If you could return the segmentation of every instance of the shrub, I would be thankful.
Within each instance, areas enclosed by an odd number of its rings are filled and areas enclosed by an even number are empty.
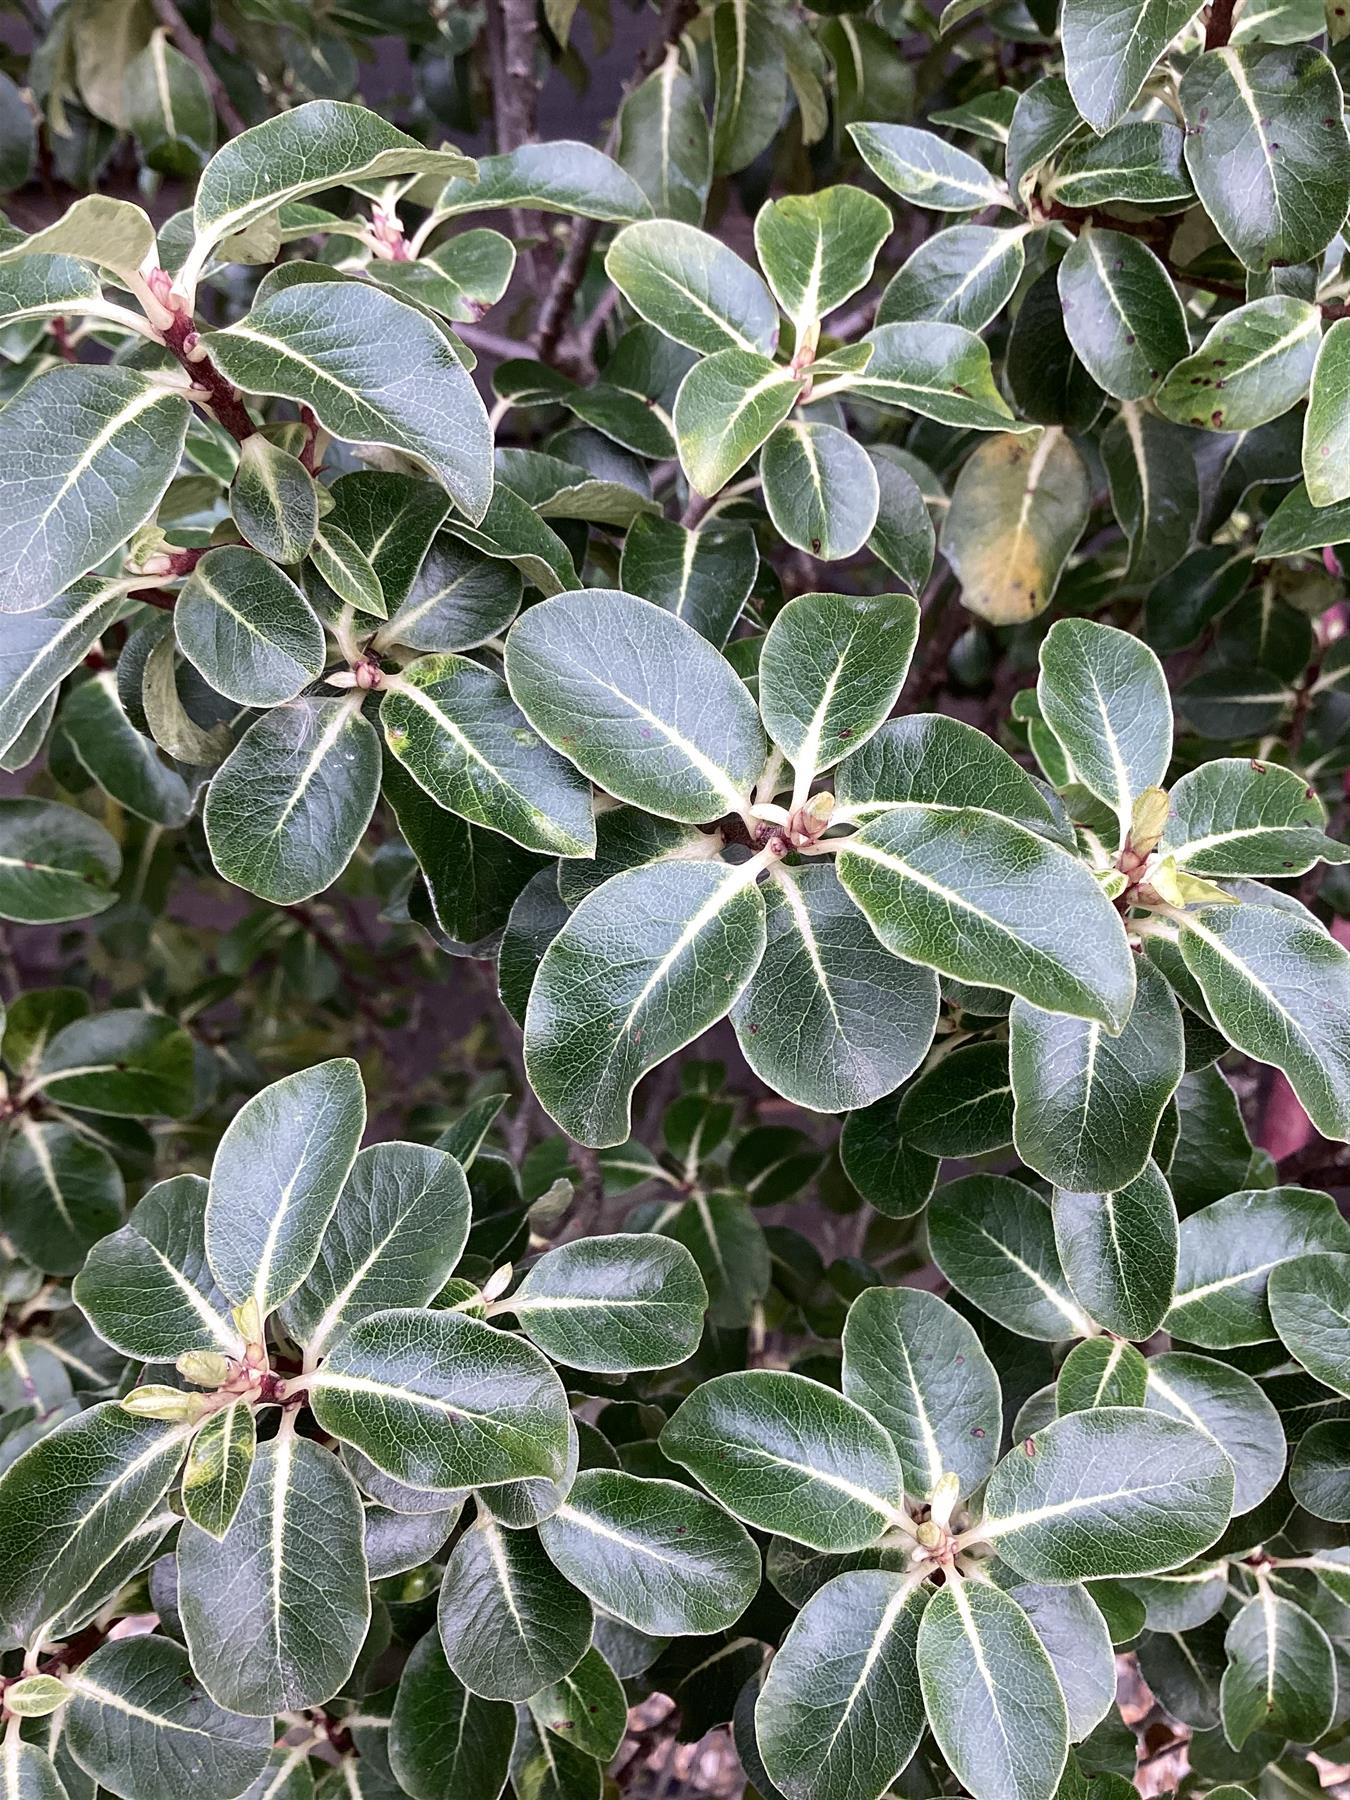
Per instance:
[[[538,137],[540,79],[584,68],[575,5],[499,0],[483,16],[398,0],[339,7],[66,0],[17,85],[0,78],[0,175],[22,220],[0,236],[0,762],[0,917],[13,922],[0,1178],[0,1757],[6,1797],[597,1800],[719,1727],[760,1800],[969,1793],[976,1800],[1112,1800],[1171,1773],[1188,1794],[1307,1791],[1350,1747],[1350,1229],[1330,1192],[1350,1186],[1346,611],[1339,547],[1350,541],[1350,306],[1341,267],[1350,188],[1339,7],[1044,5],[670,0],[636,58],[604,146]],[[400,34],[418,98],[379,112],[353,99],[364,54]],[[484,114],[496,149],[475,158],[441,142]],[[42,212],[33,177],[91,191]],[[148,208],[105,191],[133,167]]]

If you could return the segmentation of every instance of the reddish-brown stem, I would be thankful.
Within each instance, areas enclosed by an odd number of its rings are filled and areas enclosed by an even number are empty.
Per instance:
[[[1205,47],[1207,51],[1227,46],[1231,36],[1236,0],[1211,0],[1206,27]]]
[[[192,378],[194,385],[206,391],[208,398],[206,402],[222,426],[241,443],[257,430],[239,393],[207,356],[200,354],[200,340],[189,312],[183,310],[173,312],[172,322],[161,334],[166,346]]]

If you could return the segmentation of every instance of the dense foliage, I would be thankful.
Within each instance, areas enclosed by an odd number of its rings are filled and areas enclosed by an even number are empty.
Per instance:
[[[937,19],[917,0],[669,0],[660,14],[587,0],[491,0],[481,12],[412,0],[61,0],[0,83],[0,640],[0,912],[6,939],[0,1181],[0,1798],[157,1800],[602,1800],[657,1767],[761,1800],[1114,1800],[1137,1790],[1284,1798],[1345,1778],[1350,1757],[1350,1228],[1334,1196],[1350,1189],[1350,637],[1341,558],[1350,542],[1350,143],[1342,84],[1350,17],[1322,0],[954,0]],[[634,46],[604,145],[540,134],[540,108],[618,31]],[[716,1731],[739,1761],[700,1780],[678,1753]],[[404,92],[374,108],[358,95],[395,48]]]

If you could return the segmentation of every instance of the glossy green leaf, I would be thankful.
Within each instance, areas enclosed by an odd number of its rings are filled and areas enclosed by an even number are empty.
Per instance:
[[[1059,264],[1058,287],[1063,304],[1065,330],[1076,354],[1098,385],[1119,399],[1138,400],[1152,394],[1190,349],[1185,311],[1165,267],[1146,245],[1119,232],[1096,228],[1082,232]]]
[[[742,1328],[750,1324],[758,1306],[763,1302],[771,1282],[771,1258],[764,1232],[749,1203],[738,1194],[726,1192],[704,1194],[696,1189],[661,1229],[687,1248],[699,1267],[709,1294],[709,1318],[714,1325]]]
[[[516,1729],[515,1711],[509,1704],[484,1700],[470,1693],[448,1667],[437,1633],[433,1628],[414,1647],[400,1679],[389,1728],[388,1757],[401,1789],[415,1800],[495,1800],[505,1786]]]
[[[880,498],[876,472],[866,450],[845,432],[826,423],[796,420],[779,425],[764,445],[760,467],[764,499],[771,519],[780,536],[795,547],[827,562],[853,556],[869,538],[877,520]]]
[[[60,1122],[22,1118],[0,1151],[0,1227],[22,1258],[47,1273],[70,1276],[81,1268],[89,1251],[109,1232],[115,1232],[123,1217],[124,1182],[117,1164],[102,1146],[90,1141]]]
[[[983,1534],[994,1542],[1004,1560],[1030,1579],[1055,1584],[1096,1577],[1148,1574],[1182,1565],[1212,1545],[1228,1523],[1233,1497],[1233,1468],[1216,1441],[1187,1423],[1138,1407],[1104,1407],[1067,1414],[1012,1448],[992,1474],[985,1496]]]
[[[192,1441],[184,1470],[181,1492],[187,1519],[217,1540],[225,1537],[244,1497],[256,1452],[256,1416],[246,1401],[238,1400],[209,1416]]]
[[[424,651],[465,651],[506,630],[519,610],[524,586],[520,575],[512,566],[483,555],[445,533],[434,538],[401,604],[377,634],[376,645],[399,644]]]
[[[1143,1406],[1147,1389],[1147,1366],[1142,1355],[1131,1344],[1099,1337],[1087,1339],[1073,1348],[1059,1369],[1055,1387],[1055,1400],[1059,1415],[1106,1406]]]
[[[549,1363],[531,1345],[462,1313],[396,1309],[368,1316],[341,1338],[306,1383],[314,1415],[327,1432],[361,1451],[386,1473],[413,1487],[440,1489],[479,1487],[539,1477],[554,1480],[562,1471],[568,1447],[568,1413],[565,1394]]]
[[[60,364],[33,378],[0,411],[0,494],[4,499],[5,524],[0,529],[0,559],[8,572],[0,600],[0,611],[17,614],[47,607],[56,596],[122,546],[154,512],[178,466],[190,414],[185,399],[129,369]]]
[[[172,1019],[153,1011],[127,1007],[73,1020],[55,1033],[45,1045],[34,1079],[49,1099],[59,1104],[121,1117],[184,1116],[191,1108],[195,1095],[192,1039]]]
[[[26,320],[44,320],[71,313],[98,311],[102,290],[98,276],[89,265],[70,256],[38,253],[7,263],[0,263],[0,325],[8,327]]]
[[[1063,205],[1079,208],[1125,203],[1146,206],[1168,206],[1190,201],[1193,189],[1183,162],[1183,133],[1177,124],[1152,120],[1123,122],[1100,138],[1084,137],[1068,145],[1056,161],[1055,173],[1044,185],[1045,195]]]
[[[613,1374],[670,1367],[684,1361],[698,1346],[709,1295],[693,1258],[682,1245],[650,1234],[619,1233],[577,1240],[549,1250],[532,1266],[506,1305],[522,1329],[551,1359],[567,1367]]]
[[[212,550],[195,568],[178,597],[173,616],[177,645],[214,689],[245,706],[270,706],[292,699],[323,672],[325,651],[324,632],[300,589],[267,557],[244,547]]]
[[[698,824],[740,807],[764,764],[765,742],[753,699],[730,667],[694,629],[661,608],[618,590],[595,589],[533,606],[515,625],[507,642],[506,671],[512,695],[536,731],[606,791],[669,818]]]
[[[900,1100],[896,1122],[902,1137],[919,1151],[936,1156],[975,1156],[1011,1143],[1013,1106],[1006,1044],[999,1042],[965,1043],[933,1063],[906,1090]]]
[[[230,488],[231,513],[242,534],[255,549],[276,563],[294,564],[309,552],[319,524],[317,489],[311,475],[298,459],[260,433],[248,438],[241,448],[239,464]]]
[[[523,145],[508,153],[478,159],[476,179],[456,174],[442,192],[434,209],[439,216],[454,216],[472,211],[519,207],[618,222],[647,218],[651,210],[640,187],[613,159],[590,145],[566,139]]]
[[[53,1764],[43,1751],[35,1745],[21,1740],[15,1730],[9,1730],[0,1746],[0,1775],[6,1800],[69,1800],[68,1793]]]
[[[712,175],[711,136],[699,89],[675,56],[667,56],[663,64],[626,96],[619,111],[616,159],[643,191],[657,216],[692,225],[701,223]]]
[[[1062,24],[1065,71],[1073,100],[1082,116],[1100,133],[1112,127],[1128,111],[1156,62],[1197,10],[1190,0],[1143,0],[1143,4],[1131,4],[1129,0],[1066,0]]]
[[[1176,1296],[1165,1325],[1174,1337],[1209,1348],[1224,1349],[1271,1340],[1275,1332],[1266,1298],[1269,1273],[1283,1262],[1312,1252],[1350,1250],[1350,1230],[1326,1194],[1293,1186],[1236,1192],[1193,1213],[1182,1222]]]
[[[1300,1506],[1317,1518],[1337,1523],[1350,1522],[1350,1433],[1344,1420],[1325,1420],[1313,1425],[1299,1440],[1289,1465],[1290,1489]]]
[[[867,1105],[898,1087],[926,1056],[938,1018],[938,984],[932,973],[892,956],[880,944],[828,865],[822,861],[795,870],[778,869],[763,889],[767,944],[755,971],[731,1012],[745,1058],[761,1079],[795,1103],[827,1114]]]
[[[321,425],[339,439],[385,446],[412,458],[434,475],[473,524],[484,519],[492,493],[491,438],[485,409],[464,366],[441,331],[423,314],[369,284],[332,277],[316,265],[289,264],[263,279],[250,312],[236,325],[205,334],[203,341],[227,378],[248,392],[282,397],[311,407]]]
[[[1142,963],[1137,971],[1137,1000],[1120,1035],[1110,1038],[1099,1023],[1044,1012],[1017,998],[1010,1013],[1010,1069],[1015,1100],[1014,1139],[1021,1159],[1057,1187],[1076,1190],[1120,1189],[1135,1181],[1147,1164],[1163,1111],[1184,1073],[1183,1031],[1179,1006],[1164,978]]]
[[[70,1677],[73,1694],[63,1720],[63,1741],[79,1765],[107,1791],[130,1800],[181,1800],[185,1784],[204,1800],[229,1800],[265,1768],[273,1736],[271,1721],[244,1718],[211,1702],[181,1645],[161,1636],[139,1636],[105,1644]]]
[[[1217,1360],[1184,1352],[1166,1352],[1148,1359],[1146,1405],[1182,1419],[1213,1437],[1234,1465],[1234,1514],[1248,1513],[1271,1493],[1283,1475],[1287,1450],[1280,1416],[1258,1383],[1242,1371]]]
[[[1083,863],[1019,825],[972,807],[939,807],[909,801],[891,808],[845,844],[836,859],[841,880],[889,950],[961,980],[1011,990],[1035,1005],[1101,1021],[1109,1031],[1121,1029],[1133,1000],[1134,967],[1119,917]],[[1074,907],[1077,930],[1069,941],[1058,925],[1067,906]]]
[[[761,279],[733,250],[711,235],[670,218],[632,223],[616,235],[604,259],[607,275],[638,315],[678,342],[706,356],[727,349],[771,355],[777,346],[779,319],[774,300]]]
[[[937,233],[920,243],[888,284],[876,313],[878,326],[926,318],[957,325],[975,333],[982,330],[1002,311],[1016,289],[1025,265],[1025,228],[1001,229],[983,225],[961,224]]]
[[[1057,1188],[1052,1202],[1056,1246],[1069,1287],[1085,1309],[1105,1327],[1133,1341],[1143,1341],[1159,1328],[1171,1305],[1178,1264],[1178,1227],[1171,1192],[1156,1164],[1148,1160],[1140,1173],[1112,1191],[1077,1191]]]
[[[448,1563],[438,1605],[438,1630],[450,1668],[471,1693],[490,1700],[524,1701],[572,1671],[589,1647],[593,1616],[588,1601],[561,1575],[533,1532],[504,1531],[488,1517],[483,1517],[459,1540]]]
[[[77,762],[105,792],[136,817],[152,825],[173,828],[184,824],[190,807],[188,788],[182,776],[164,764],[152,739],[131,725],[118,694],[115,674],[104,670],[68,692],[61,709],[61,733]]]
[[[412,1143],[391,1142],[370,1146],[357,1154],[342,1185],[335,1210],[319,1242],[317,1260],[285,1304],[283,1316],[287,1331],[314,1358],[359,1319],[388,1308],[428,1305],[456,1267],[468,1234],[471,1213],[468,1186],[458,1161],[443,1151]]]
[[[719,650],[725,645],[751,592],[760,562],[752,531],[742,525],[706,525],[695,531],[648,514],[635,520],[625,536],[620,572],[621,589],[659,605],[694,628]]]
[[[780,126],[787,89],[785,54],[773,19],[745,0],[728,0],[713,11],[712,42],[715,79],[713,134],[714,167],[718,174],[733,174],[746,167],[771,143]]]
[[[1338,504],[1350,497],[1344,470],[1347,451],[1350,447],[1350,426],[1347,414],[1350,335],[1342,318],[1330,326],[1318,350],[1311,376],[1311,390],[1304,430],[1302,464],[1309,502],[1317,508]]]
[[[1268,1302],[1273,1323],[1286,1348],[1318,1381],[1342,1394],[1350,1394],[1350,1342],[1345,1331],[1350,1318],[1350,1253],[1305,1254],[1280,1263],[1269,1275]]]
[[[1343,99],[1334,68],[1321,52],[1307,45],[1274,48],[1254,43],[1208,51],[1189,66],[1180,86],[1187,164],[1200,199],[1224,240],[1246,266],[1257,271],[1316,257],[1340,228],[1350,193],[1350,140],[1343,118]]]
[[[1035,1191],[1010,1177],[996,1175],[972,1175],[944,1185],[931,1202],[928,1216],[930,1251],[939,1268],[955,1288],[1001,1324],[1023,1336],[1053,1341],[1093,1334],[1093,1322],[1071,1295],[1057,1254],[1050,1209]]]
[[[375,278],[399,293],[455,322],[476,323],[505,293],[516,263],[515,245],[499,232],[480,228],[460,232],[411,261],[375,264]]]
[[[222,1291],[236,1304],[254,1299],[263,1318],[294,1293],[312,1269],[358,1147],[366,1119],[365,1094],[358,1065],[350,1058],[335,1058],[270,1084],[241,1107],[222,1137],[212,1165],[206,1220],[206,1252]]]
[[[900,1518],[902,1471],[891,1439],[873,1417],[851,1400],[802,1375],[784,1371],[750,1371],[721,1375],[703,1383],[676,1411],[660,1435],[664,1454],[688,1469],[724,1506],[748,1523],[825,1551],[856,1550],[872,1543]]]
[[[930,1724],[942,1753],[964,1787],[978,1800],[1049,1800],[1056,1790],[1069,1746],[1066,1702],[1048,1654],[1017,1600],[988,1583],[962,1580],[945,1586],[929,1603],[920,1626],[917,1651],[919,1681]],[[1015,1712],[1008,1702],[1016,1694]]]
[[[962,1496],[978,1488],[995,1465],[1001,1429],[1000,1380],[973,1327],[944,1301],[920,1288],[868,1288],[850,1307],[843,1331],[843,1391],[888,1429],[900,1459],[906,1493],[917,1499],[929,1498],[944,1473],[956,1474]]]
[[[1331,1643],[1317,1621],[1290,1600],[1272,1593],[1268,1583],[1260,1584],[1257,1595],[1233,1618],[1224,1641],[1228,1659],[1221,1686],[1222,1723],[1227,1741],[1238,1750],[1257,1729],[1278,1733],[1301,1743],[1313,1743],[1330,1728],[1336,1705],[1337,1671]]]
[[[62,679],[78,665],[116,617],[125,600],[118,584],[92,577],[78,582],[41,608],[11,619],[5,628],[0,653],[0,752],[9,753]]]
[[[986,808],[1046,836],[1059,836],[1059,828],[1044,795],[1013,757],[980,731],[962,721],[939,714],[915,714],[886,722],[869,742],[839,765],[835,781],[837,800],[851,818],[863,823],[897,806],[913,802]]]
[[[854,186],[830,186],[808,195],[789,195],[765,204],[755,219],[755,245],[760,264],[780,306],[793,323],[799,344],[819,321],[828,317],[870,281],[877,255],[893,229],[890,211],[879,199]]]
[[[611,1667],[598,1650],[591,1647],[570,1673],[530,1697],[530,1709],[538,1727],[552,1732],[584,1754],[594,1756],[600,1763],[608,1763],[617,1753],[627,1729],[628,1699]]]
[[[1322,330],[1320,310],[1291,296],[1271,295],[1242,306],[1220,319],[1195,353],[1177,362],[1157,393],[1157,404],[1163,415],[1185,425],[1229,432],[1251,430],[1283,414],[1302,399],[1313,376]]]
[[[1116,813],[1123,833],[1127,830],[1134,801],[1145,789],[1162,784],[1171,758],[1171,702],[1162,667],[1152,650],[1130,634],[1094,621],[1062,618],[1052,626],[1041,647],[1037,695],[1041,714],[1062,746],[1077,779]]]
[[[379,738],[351,700],[303,697],[259,716],[212,779],[205,801],[204,818],[207,839],[216,868],[235,884],[278,904],[295,904],[327,888],[342,872],[363,835],[379,793]]]
[[[755,1707],[755,1733],[766,1770],[787,1800],[878,1800],[913,1756],[924,1728],[924,1710],[917,1688],[916,1645],[928,1592],[918,1577],[862,1569],[840,1575],[816,1592],[794,1621],[775,1656]]]
[[[1283,1070],[1316,1127],[1332,1139],[1350,1139],[1350,954],[1314,921],[1270,905],[1207,907],[1183,915],[1180,942],[1186,966],[1197,981],[1217,1025],[1237,1048]]]
[[[387,617],[387,607],[378,575],[369,560],[354,539],[329,519],[320,520],[309,554],[310,566],[346,608],[382,619]]]
[[[847,128],[862,158],[884,184],[911,204],[944,212],[971,212],[990,206],[1010,206],[1008,193],[978,160],[931,132],[899,124],[856,124]]]
[[[525,1059],[532,1086],[549,1113],[575,1137],[603,1148],[629,1138],[631,1091],[644,1072],[686,1044],[730,1009],[758,966],[765,948],[765,908],[751,869],[704,861],[660,863],[617,876],[585,898],[546,950],[530,994],[525,1026]]]
[[[0,801],[0,918],[30,924],[49,924],[88,917],[106,910],[117,898],[114,884],[121,871],[121,857],[116,841],[99,822],[72,807],[37,799],[11,798]]]
[[[1200,511],[1200,494],[1191,433],[1127,401],[1102,437],[1101,447],[1114,513],[1130,544],[1130,556],[1125,573],[1129,580],[1146,585],[1169,573],[1191,549]]]
[[[673,421],[681,465],[690,484],[700,495],[714,496],[744,465],[794,407],[806,377],[756,351],[724,348],[696,363],[682,382],[674,404]]]
[[[616,1470],[582,1470],[562,1506],[539,1526],[544,1549],[563,1574],[605,1612],[647,1635],[710,1634],[728,1629],[740,1616],[760,1586],[760,1553],[747,1533],[718,1505],[680,1482],[647,1479]]]
[[[1161,846],[1186,871],[1202,877],[1245,875],[1284,878],[1305,873],[1321,857],[1338,863],[1347,855],[1345,847],[1325,837],[1326,813],[1314,790],[1293,770],[1247,758],[1224,758],[1207,762],[1183,775],[1171,790],[1169,815]]]
[[[881,404],[906,409],[952,427],[1001,432],[1013,426],[1012,414],[994,382],[988,348],[978,336],[960,325],[926,318],[903,325],[881,323],[860,342],[873,353],[861,372],[840,377],[840,386]]]
[[[136,276],[155,251],[155,229],[146,211],[130,202],[109,195],[87,194],[74,201],[59,218],[41,230],[5,246],[3,255],[6,262],[35,255],[57,254],[102,266],[124,278]]]
[[[208,1185],[201,1176],[185,1174],[154,1184],[137,1204],[125,1226],[104,1238],[91,1251],[73,1285],[74,1298],[98,1335],[126,1356],[153,1362],[170,1362],[189,1351],[212,1351],[238,1357],[244,1348],[238,1331],[229,1318],[230,1301],[217,1285],[206,1258],[206,1217]]]

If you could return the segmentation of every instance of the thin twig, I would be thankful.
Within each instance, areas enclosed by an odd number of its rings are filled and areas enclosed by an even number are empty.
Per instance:
[[[165,27],[177,48],[198,71],[202,78],[217,113],[231,135],[236,136],[247,129],[246,122],[232,101],[221,79],[213,67],[203,45],[184,17],[174,0],[154,0],[154,9],[161,23]]]
[[[1227,46],[1231,36],[1236,0],[1212,0],[1208,13],[1204,48],[1208,51]]]

